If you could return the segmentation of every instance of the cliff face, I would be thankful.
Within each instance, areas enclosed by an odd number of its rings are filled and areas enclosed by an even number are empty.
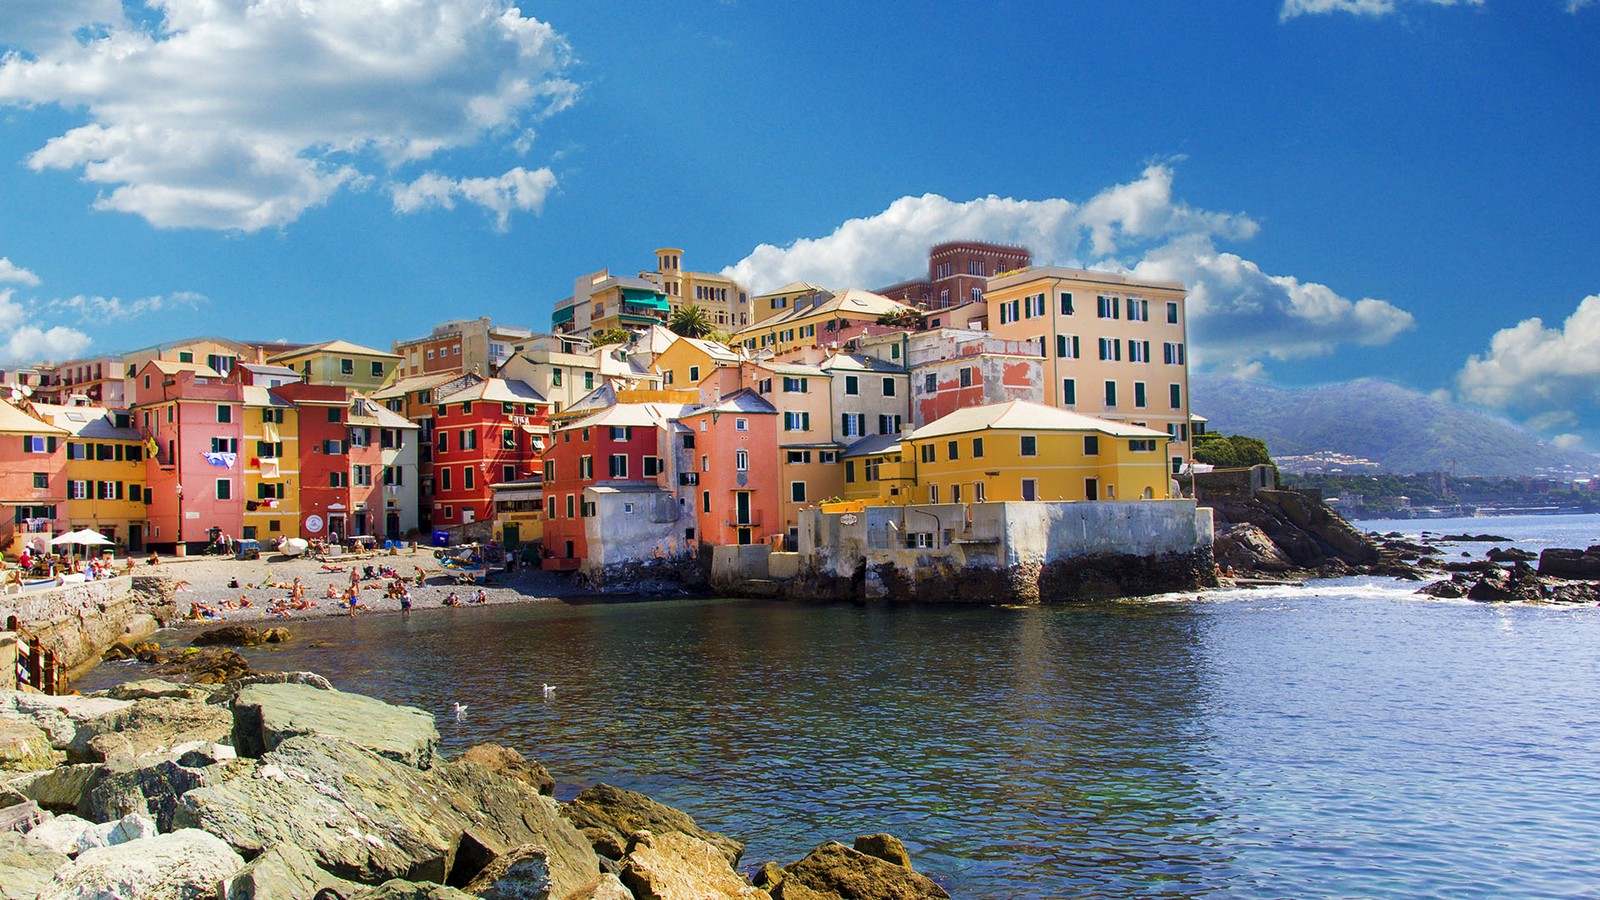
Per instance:
[[[1213,510],[1216,536],[1214,554],[1219,567],[1245,573],[1336,575],[1350,573],[1411,575],[1410,566],[1383,552],[1373,540],[1349,524],[1315,495],[1285,490],[1261,490],[1251,494],[1228,494],[1201,501]]]

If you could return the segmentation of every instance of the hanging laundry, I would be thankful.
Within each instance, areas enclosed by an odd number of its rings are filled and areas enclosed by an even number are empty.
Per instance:
[[[229,452],[210,451],[202,453],[208,464],[219,467],[228,468],[232,468],[236,459],[236,454]]]
[[[277,443],[280,439],[279,432],[276,424],[268,422],[263,424],[263,437],[265,442],[270,443]]]
[[[146,455],[152,458],[156,457],[159,451],[159,447],[154,437],[147,437],[145,441],[145,447]]]
[[[275,458],[264,458],[260,460],[260,474],[263,479],[276,479],[280,477],[280,461]]]

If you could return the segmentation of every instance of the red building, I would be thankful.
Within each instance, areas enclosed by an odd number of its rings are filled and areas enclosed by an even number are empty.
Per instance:
[[[438,399],[433,422],[433,465],[432,526],[440,529],[493,519],[493,483],[519,481],[535,472],[548,435],[549,401],[523,381],[490,378]]]
[[[306,538],[328,538],[331,534],[343,539],[351,534],[347,524],[350,507],[350,473],[348,419],[350,403],[348,388],[295,382],[270,389],[273,394],[296,405],[298,418],[300,535]]]
[[[1029,267],[1032,263],[1031,253],[1027,248],[974,241],[958,241],[939,244],[929,250],[928,278],[908,281],[877,290],[877,293],[894,300],[928,310],[937,310],[982,300],[987,278],[1004,272]]]

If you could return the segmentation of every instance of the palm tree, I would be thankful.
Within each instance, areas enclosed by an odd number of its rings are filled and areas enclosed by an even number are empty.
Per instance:
[[[668,326],[670,330],[681,336],[692,338],[701,338],[712,332],[712,325],[704,310],[696,305],[691,304],[680,308],[673,314]]]

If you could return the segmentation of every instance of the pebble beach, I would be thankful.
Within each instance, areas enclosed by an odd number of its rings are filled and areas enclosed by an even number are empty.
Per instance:
[[[452,591],[464,603],[483,588],[489,605],[549,601],[560,598],[586,595],[563,576],[527,567],[514,572],[495,571],[484,584],[456,584],[452,572],[441,565],[427,547],[357,559],[320,561],[309,556],[293,557],[265,553],[258,561],[218,557],[164,557],[153,567],[140,558],[133,572],[138,575],[163,575],[179,585],[176,599],[179,618],[167,624],[173,627],[213,627],[219,623],[279,622],[288,620],[351,614],[337,599],[349,586],[351,569],[392,567],[410,587],[413,609],[441,608]],[[400,601],[385,595],[392,578],[363,578],[357,615],[401,612]],[[286,617],[266,612],[271,601],[288,598],[295,577],[305,586],[305,599],[317,605],[308,610],[290,610]],[[221,618],[183,619],[195,602],[220,610]],[[233,609],[220,608],[225,600],[238,604],[247,599],[250,606]],[[419,586],[414,582],[417,566],[425,572],[425,582]],[[326,597],[329,585],[336,591],[334,600]]]

